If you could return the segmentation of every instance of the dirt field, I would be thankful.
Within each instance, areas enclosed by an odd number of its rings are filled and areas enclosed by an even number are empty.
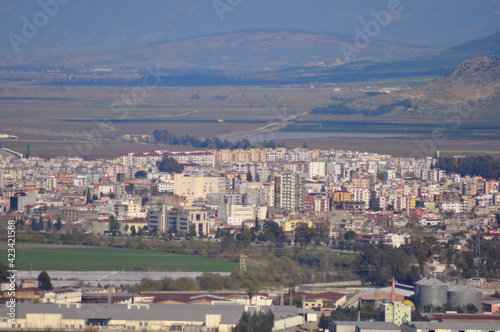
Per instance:
[[[313,115],[304,115],[314,107],[327,105],[332,102],[330,97],[344,93],[350,96],[364,93],[356,92],[350,86],[288,87],[163,87],[144,89],[129,87],[116,87],[52,86],[34,83],[28,80],[16,81],[0,80],[0,132],[18,136],[18,140],[3,142],[5,146],[24,153],[29,143],[31,147],[31,154],[47,157],[61,155],[77,155],[91,157],[114,158],[125,152],[151,151],[156,149],[193,150],[185,147],[168,147],[151,144],[125,143],[119,138],[125,135],[151,135],[154,129],[166,129],[177,136],[187,134],[200,138],[218,136],[238,136],[267,126],[271,122],[279,123],[272,130],[290,123],[334,121],[391,122],[398,128],[407,123],[435,123],[440,119],[420,118],[407,118]],[[428,132],[405,138],[345,138],[291,139],[284,142],[288,147],[303,146],[304,140],[309,148],[332,148],[358,150],[404,155],[433,155],[438,148],[442,154],[500,154],[500,141],[485,136],[483,140],[462,138],[430,140]],[[356,125],[347,131],[356,133]],[[358,133],[368,132],[364,129]]]

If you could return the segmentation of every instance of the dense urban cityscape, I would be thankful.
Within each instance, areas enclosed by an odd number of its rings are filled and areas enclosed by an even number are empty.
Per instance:
[[[147,0],[2,0],[0,4],[0,331],[98,332],[102,331],[281,332],[500,332],[500,7],[499,0],[314,0]]]
[[[495,312],[500,306],[491,277],[499,274],[498,257],[484,257],[484,250],[498,250],[500,214],[500,195],[498,181],[477,176],[463,175],[437,168],[438,156],[421,159],[396,157],[366,152],[299,148],[251,149],[175,152],[159,150],[148,153],[126,153],[113,160],[90,160],[66,157],[52,158],[27,157],[8,149],[0,150],[1,213],[16,221],[18,241],[34,241],[40,243],[78,243],[88,246],[124,246],[128,248],[146,248],[149,241],[214,243],[234,250],[240,271],[246,272],[244,248],[254,246],[262,247],[301,248],[308,255],[307,247],[325,247],[327,255],[361,252],[368,256],[368,248],[406,248],[412,250],[412,242],[428,241],[431,245],[422,262],[418,260],[385,272],[383,265],[374,274],[361,270],[342,275],[335,268],[311,270],[298,281],[278,279],[256,282],[249,288],[253,293],[199,293],[200,289],[193,287],[159,289],[186,291],[181,301],[179,292],[168,294],[145,288],[136,293],[129,293],[130,287],[102,277],[85,279],[57,277],[60,290],[38,293],[36,283],[29,284],[35,274],[26,274],[26,301],[61,304],[80,303],[76,308],[83,310],[88,303],[113,303],[128,304],[112,316],[105,324],[141,327],[125,310],[140,310],[142,304],[154,315],[155,303],[191,303],[197,298],[201,304],[218,304],[234,301],[248,305],[266,306],[284,301],[283,292],[290,299],[298,299],[305,312],[283,309],[291,318],[274,322],[291,326],[318,320],[327,328],[327,318],[335,307],[384,307],[383,320],[400,325],[411,320],[415,302],[424,316],[426,306],[461,310]],[[356,286],[366,283],[385,287],[394,275],[400,282],[392,287],[362,291],[354,287],[343,289],[338,285]],[[484,317],[453,314],[442,322],[458,320],[488,326]],[[235,325],[238,320],[216,324],[207,317],[200,320],[208,327],[214,323],[221,331]],[[319,282],[317,288],[326,290],[316,295],[300,282]],[[220,283],[202,290],[232,290]],[[361,260],[348,262],[351,271],[365,263]],[[455,285],[447,285],[431,276],[443,276]],[[105,240],[112,237],[127,241],[113,244]],[[103,324],[98,319],[90,323],[87,318],[85,326]],[[29,326],[29,322],[18,320],[21,328]],[[62,319],[72,315],[69,305]],[[212,309],[219,316],[226,307]],[[35,261],[30,263],[30,269],[39,270]],[[444,286],[444,294],[432,294]],[[197,275],[198,282],[209,275]],[[374,270],[380,264],[372,260]],[[427,323],[418,323],[414,331]],[[289,282],[274,289],[277,283]]]

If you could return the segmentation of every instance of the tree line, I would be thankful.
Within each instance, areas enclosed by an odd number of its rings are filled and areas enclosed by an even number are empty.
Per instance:
[[[490,156],[484,155],[486,156],[466,157],[461,158],[449,157],[439,157],[435,166],[448,172],[454,172],[458,173],[462,176],[470,175],[471,176],[480,176],[486,179],[496,179],[500,178],[500,161]]]
[[[49,232],[53,230],[58,231],[60,231],[62,227],[62,222],[60,217],[58,217],[54,223],[52,219],[44,219],[41,215],[37,217],[35,216],[32,217],[30,227],[32,231],[37,232],[47,231]],[[24,226],[25,222],[23,219],[19,219],[16,223],[17,225]]]
[[[216,137],[208,138],[202,140],[187,134],[186,135],[178,136],[172,134],[167,130],[154,129],[153,133],[154,143],[161,143],[170,145],[187,146],[201,148],[218,149],[216,150],[225,149],[247,149],[260,147],[267,148],[275,148],[281,146],[272,140],[265,140],[257,144],[253,144],[247,139],[240,140],[236,142],[231,142],[226,139],[222,140]]]
[[[386,114],[394,110],[399,107],[404,109],[404,111],[412,107],[412,102],[406,98],[405,100],[399,101],[386,105],[382,105],[378,107],[374,110],[364,109],[358,110],[351,107],[347,105],[344,101],[334,104],[329,105],[325,107],[316,107],[310,112],[313,114],[336,114],[343,115],[360,114],[366,116],[378,116]]]

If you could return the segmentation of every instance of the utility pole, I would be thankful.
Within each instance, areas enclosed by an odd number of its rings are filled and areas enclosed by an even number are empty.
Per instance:
[[[240,254],[240,262],[239,266],[240,268],[240,272],[247,271],[246,264],[246,258],[248,258],[249,257],[243,254]]]

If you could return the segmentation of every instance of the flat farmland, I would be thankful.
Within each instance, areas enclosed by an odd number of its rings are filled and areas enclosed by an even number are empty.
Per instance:
[[[255,138],[264,133],[263,137],[291,147],[302,147],[305,141],[310,148],[345,149],[383,153],[407,156],[419,149],[426,155],[433,155],[438,148],[442,154],[498,154],[500,150],[500,126],[495,123],[484,124],[464,123],[454,130],[440,118],[423,115],[413,117],[385,115],[376,117],[353,115],[320,115],[307,113],[314,107],[332,104],[331,97],[350,98],[362,96],[368,87],[368,83],[309,86],[276,87],[270,86],[159,87],[143,90],[128,86],[56,86],[46,85],[38,79],[8,80],[0,74],[0,133],[4,132],[18,136],[18,140],[2,141],[6,147],[25,153],[29,143],[32,155],[50,157],[61,155],[100,158],[116,158],[119,154],[129,152],[145,152],[161,149],[176,151],[197,150],[189,147],[167,146],[146,141],[133,143],[124,141],[122,135],[151,135],[154,129],[165,129],[176,135],[188,135],[201,138],[218,136],[222,138],[241,137]],[[308,137],[308,133],[351,133],[355,136],[312,138]],[[401,83],[402,82],[370,82],[371,88]],[[445,139],[434,139],[433,134],[436,130],[445,132]],[[422,142],[430,140],[432,146],[422,148]],[[366,135],[374,133],[381,136],[376,138]],[[284,133],[294,134],[282,139]]]
[[[229,87],[159,87],[146,90],[139,94],[137,88],[131,87],[60,86],[34,85],[23,82],[0,82],[0,129],[14,131],[24,128],[43,129],[77,134],[97,128],[98,121],[110,121],[112,127],[108,135],[117,136],[128,134],[150,134],[159,127],[180,135],[187,134],[199,137],[213,136],[234,131],[256,129],[262,124],[274,119],[281,120],[310,109],[311,105],[326,104],[331,96],[332,89],[319,89],[311,91],[307,88],[293,88]],[[239,121],[236,123],[218,123],[218,119]],[[170,122],[176,120],[182,122]]]
[[[28,270],[31,264],[32,269],[37,270],[100,271],[118,270],[129,271],[135,268],[151,269],[155,269],[167,271],[188,271],[211,272],[231,272],[235,267],[237,263],[205,257],[167,253],[163,252],[118,248],[55,248],[46,247],[42,248],[18,248],[16,251],[16,269],[21,270]],[[7,257],[7,249],[0,249],[1,257]]]

